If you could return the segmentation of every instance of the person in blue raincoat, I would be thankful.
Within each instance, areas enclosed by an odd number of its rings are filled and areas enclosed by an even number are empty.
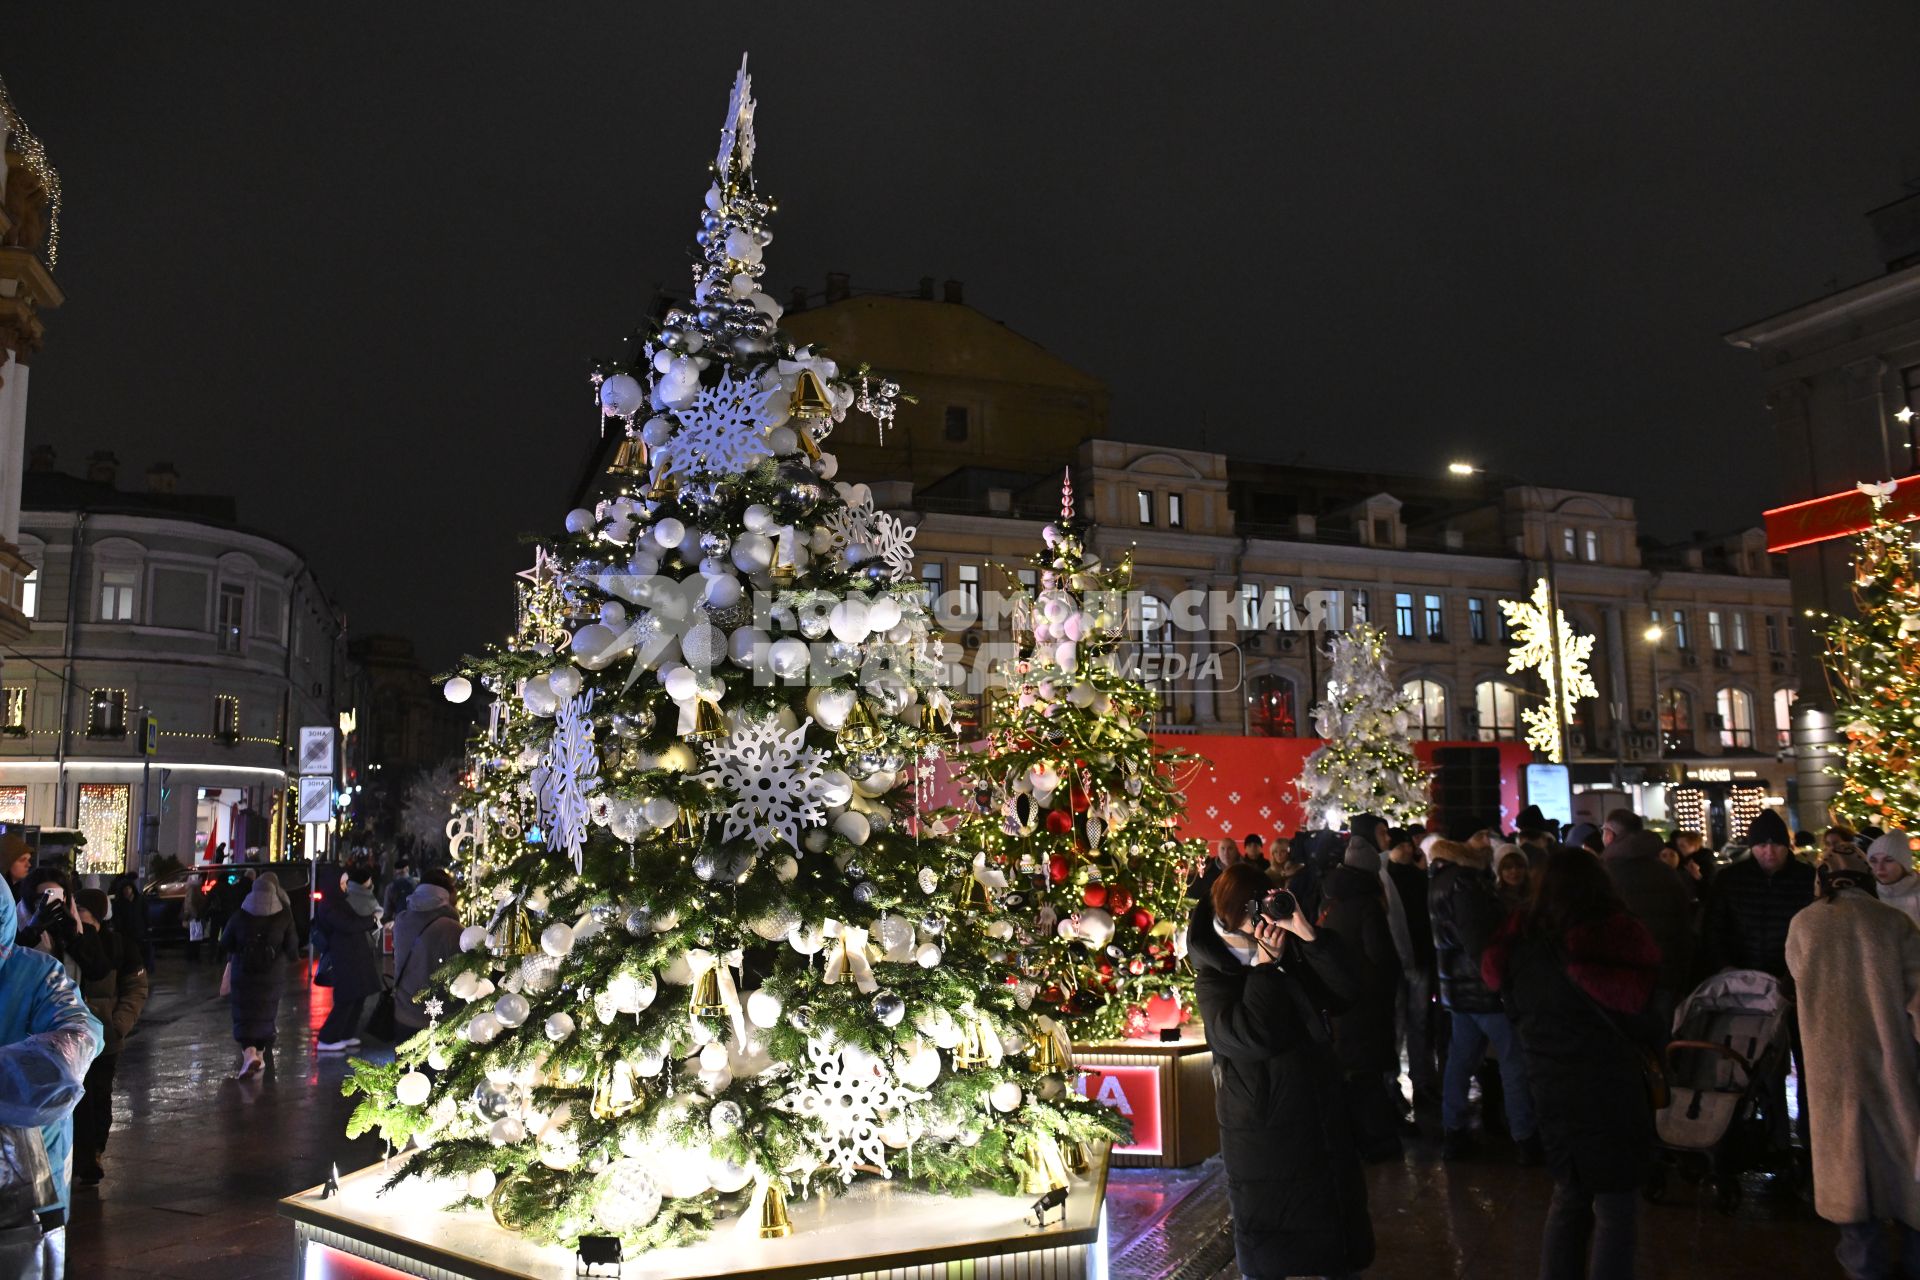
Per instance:
[[[47,953],[16,945],[18,923],[15,911],[0,910],[0,1125],[18,1127],[40,1126],[57,1191],[56,1203],[39,1208],[65,1210],[68,1198],[72,1136],[71,1113],[83,1094],[86,1072],[104,1045],[103,1028],[58,960]]]

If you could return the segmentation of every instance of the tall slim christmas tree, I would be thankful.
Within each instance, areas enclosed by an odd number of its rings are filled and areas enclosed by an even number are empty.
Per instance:
[[[1012,603],[1018,650],[994,691],[987,747],[964,760],[976,800],[957,828],[959,846],[972,854],[975,880],[990,909],[979,919],[1021,1007],[1047,1011],[1081,1041],[1178,1024],[1191,981],[1178,965],[1187,867],[1204,851],[1174,835],[1185,805],[1173,775],[1182,758],[1156,751],[1150,732],[1158,699],[1153,689],[1117,659],[1131,574],[1130,565],[1107,568],[1083,544],[1088,524],[1075,516],[1070,475],[1063,485],[1062,518],[1044,528],[1045,548],[1032,557],[1038,589],[1019,592]]]
[[[1916,550],[1913,528],[1890,517],[1887,509],[1894,487],[1889,483],[1859,485],[1872,503],[1875,518],[1858,539],[1853,564],[1853,596],[1858,617],[1834,617],[1826,630],[1824,662],[1839,724],[1846,740],[1834,769],[1840,787],[1831,805],[1835,816],[1857,825],[1872,825],[1887,829],[1910,829],[1920,818],[1920,753],[1915,750],[1916,721],[1920,716],[1920,550]]]
[[[851,406],[886,412],[887,387],[793,344],[776,329],[780,308],[759,286],[772,206],[754,183],[753,98],[742,64],[701,218],[692,302],[640,338],[632,359],[599,372],[602,409],[629,434],[615,467],[646,487],[566,517],[567,537],[542,546],[523,583],[517,632],[447,684],[449,697],[491,692],[490,727],[474,744],[471,788],[450,829],[467,873],[464,949],[435,979],[430,1028],[400,1046],[394,1065],[358,1064],[348,1087],[364,1095],[352,1123],[413,1147],[397,1175],[451,1179],[507,1227],[547,1241],[609,1232],[638,1247],[690,1240],[730,1214],[771,1237],[786,1230],[785,1197],[811,1185],[834,1191],[861,1175],[903,1176],[936,1189],[1044,1190],[1063,1183],[1068,1147],[1110,1134],[1116,1122],[1069,1091],[1062,1063],[1025,1049],[1036,1029],[983,951],[953,933],[941,886],[967,870],[949,848],[909,832],[916,794],[902,779],[930,739],[923,719],[946,695],[933,679],[940,653],[911,579],[911,532],[833,480],[836,463],[819,446]]]
[[[1315,733],[1325,741],[1306,759],[1296,788],[1303,795],[1308,827],[1337,829],[1361,813],[1372,812],[1396,824],[1422,821],[1429,808],[1427,772],[1414,755],[1407,734],[1411,720],[1409,699],[1396,688],[1388,672],[1389,649],[1383,631],[1368,622],[1332,636],[1326,698],[1312,709]]]

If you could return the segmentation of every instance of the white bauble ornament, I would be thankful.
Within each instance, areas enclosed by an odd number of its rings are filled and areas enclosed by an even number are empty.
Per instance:
[[[1075,922],[1074,931],[1093,950],[1103,949],[1111,940],[1114,934],[1114,921],[1110,912],[1103,908],[1088,907],[1083,909],[1070,919]]]
[[[661,1190],[651,1171],[639,1160],[628,1158],[614,1161],[600,1176],[598,1192],[594,1199],[594,1218],[606,1230],[615,1236],[627,1234],[650,1223],[658,1214],[662,1198]]]
[[[707,1177],[714,1190],[724,1194],[731,1194],[745,1188],[753,1180],[753,1169],[749,1166],[736,1164],[717,1158],[708,1162]]]
[[[797,952],[803,955],[817,954],[823,947],[825,942],[824,930],[819,925],[802,925],[794,928],[788,935],[788,943]]]
[[[853,784],[844,772],[837,769],[832,769],[823,772],[820,779],[819,791],[822,802],[829,807],[844,805],[850,800],[853,792]]]
[[[667,1195],[672,1198],[690,1198],[702,1195],[712,1189],[707,1170],[708,1161],[703,1154],[685,1150],[676,1150],[667,1154],[661,1165],[665,1174]]]
[[[576,1029],[574,1019],[566,1012],[555,1012],[544,1021],[544,1031],[548,1039],[556,1043],[567,1039]]]
[[[702,1069],[708,1071],[717,1071],[728,1066],[728,1053],[726,1045],[719,1041],[712,1041],[702,1047],[698,1055],[699,1062]]]
[[[574,930],[564,922],[556,922],[547,926],[541,936],[541,947],[545,953],[556,958],[564,958],[570,951],[574,943]]]
[[[635,1071],[644,1078],[651,1078],[659,1075],[664,1070],[665,1060],[663,1055],[657,1051],[649,1050],[640,1053],[635,1061]]]
[[[548,675],[548,684],[558,700],[570,699],[578,693],[582,684],[582,679],[579,669],[571,664],[557,669]]]
[[[808,710],[822,727],[836,733],[844,726],[855,704],[858,695],[854,690],[839,686],[819,686],[809,691],[806,700]],[[841,801],[828,803],[845,803]]]
[[[641,811],[646,822],[654,829],[663,829],[672,825],[679,817],[679,806],[671,799],[661,796],[652,796],[643,803]]]
[[[861,797],[874,798],[883,796],[894,789],[898,782],[898,774],[890,771],[880,770],[854,781],[854,789]]]
[[[693,404],[700,390],[700,367],[693,358],[685,356],[670,357],[654,386],[654,397],[661,406],[674,409],[683,409]]]
[[[888,633],[902,620],[900,605],[893,597],[881,595],[875,598],[868,606],[866,621],[872,633]]]
[[[810,649],[804,641],[791,637],[785,637],[773,642],[768,651],[768,665],[775,675],[783,679],[793,679],[805,673],[810,665]]]
[[[484,1201],[491,1196],[497,1185],[497,1178],[492,1169],[482,1168],[469,1174],[466,1180],[466,1192],[473,1198]]]
[[[663,549],[676,549],[685,538],[687,530],[683,522],[673,517],[665,517],[656,523],[651,530],[651,535],[656,544]]]
[[[657,981],[652,974],[637,975],[618,973],[609,980],[607,993],[620,1013],[637,1014],[651,1005],[657,993]]]
[[[468,926],[462,930],[459,939],[459,946],[462,952],[471,952],[487,946],[488,937],[486,929],[482,926],[477,924]]]
[[[742,572],[755,573],[766,570],[772,563],[775,547],[773,540],[766,535],[750,529],[734,539],[730,553],[733,564]]]
[[[425,1103],[431,1092],[431,1079],[420,1071],[409,1071],[400,1077],[396,1085],[395,1096],[402,1105],[416,1107]]]
[[[617,638],[617,632],[610,626],[600,621],[582,626],[574,633],[569,649],[578,663],[592,665]]]
[[[472,683],[464,676],[454,676],[446,681],[443,687],[443,695],[449,703],[458,704],[465,703],[472,695]]]
[[[1023,1100],[1023,1090],[1018,1083],[1006,1079],[995,1085],[990,1092],[989,1099],[995,1109],[1004,1113],[1009,1113],[1019,1108]]]
[[[429,1049],[426,1060],[428,1066],[436,1072],[445,1071],[450,1063],[444,1049],[438,1044]]]
[[[834,605],[829,615],[829,627],[836,639],[848,644],[856,644],[864,641],[871,632],[866,601],[857,597],[843,600]]]
[[[895,1058],[896,1074],[902,1082],[914,1088],[925,1089],[931,1086],[937,1078],[942,1068],[942,1062],[938,1049],[925,1041],[915,1038],[904,1053],[897,1054]]]
[[[853,810],[847,810],[832,821],[832,830],[856,846],[864,845],[871,836],[871,824],[865,815]]]
[[[492,1012],[483,1012],[472,1019],[468,1024],[466,1030],[470,1042],[477,1045],[483,1045],[489,1043],[499,1035],[503,1026]]]
[[[564,521],[568,533],[577,534],[591,530],[595,524],[595,517],[593,512],[586,509],[577,508],[568,512]]]
[[[755,626],[743,626],[733,631],[728,638],[728,657],[735,665],[745,669],[753,669],[757,663],[765,660],[767,650],[771,643],[771,638],[767,632]]]
[[[922,968],[931,969],[939,966],[943,957],[943,952],[937,944],[929,942],[921,945],[914,953],[915,960]]]
[[[541,717],[550,716],[557,710],[559,700],[547,680],[536,677],[527,680],[522,686],[521,695],[522,703],[530,714]]]
[[[508,1028],[517,1027],[524,1023],[530,1012],[529,1002],[518,993],[509,991],[501,994],[495,1004],[494,1015],[502,1026]]]
[[[602,381],[599,388],[599,398],[604,414],[613,416],[632,417],[645,405],[645,392],[638,380],[630,375],[622,373],[609,376]]]
[[[771,1029],[777,1025],[783,1011],[781,1003],[777,997],[763,990],[756,990],[748,996],[745,1005],[746,1016],[753,1025],[765,1029]]]

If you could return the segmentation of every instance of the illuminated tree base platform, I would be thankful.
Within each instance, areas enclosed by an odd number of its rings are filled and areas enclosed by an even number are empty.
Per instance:
[[[976,1192],[964,1197],[937,1196],[879,1180],[864,1181],[842,1196],[790,1200],[791,1236],[763,1241],[754,1223],[725,1223],[700,1245],[638,1253],[617,1269],[597,1272],[627,1280],[840,1280],[917,1280],[930,1275],[965,1275],[977,1280],[1106,1280],[1106,1152],[1096,1152],[1087,1173],[1073,1175],[1063,1212],[1055,1208],[1042,1228],[1031,1225],[1035,1199]],[[299,1280],[570,1280],[587,1273],[568,1249],[534,1244],[504,1230],[485,1211],[447,1212],[445,1192],[407,1183],[385,1195],[378,1194],[391,1169],[377,1164],[340,1177],[338,1194],[325,1198],[317,1187],[284,1199],[280,1211],[297,1225]]]
[[[1084,1094],[1117,1109],[1133,1123],[1133,1142],[1113,1147],[1111,1158],[1114,1167],[1182,1167],[1200,1163],[1220,1150],[1211,1051],[1197,1027],[1185,1027],[1179,1040],[1132,1039],[1079,1043],[1074,1046],[1074,1059]]]

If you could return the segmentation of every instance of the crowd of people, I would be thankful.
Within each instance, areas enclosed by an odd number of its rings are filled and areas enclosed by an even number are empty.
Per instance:
[[[1529,806],[1509,834],[1493,826],[1458,841],[1361,815],[1344,832],[1299,832],[1290,841],[1224,840],[1193,881],[1188,945],[1204,1027],[1217,1064],[1218,1107],[1241,1272],[1249,1278],[1360,1273],[1374,1257],[1362,1165],[1399,1157],[1423,1110],[1438,1110],[1441,1158],[1452,1162],[1490,1155],[1489,1133],[1503,1133],[1520,1165],[1545,1165],[1554,1189],[1540,1244],[1542,1278],[1632,1276],[1640,1193],[1656,1163],[1655,1109],[1665,1100],[1665,1054],[1681,1004],[1702,978],[1724,970],[1758,970],[1780,985],[1800,1106],[1788,1109],[1784,1063],[1755,1109],[1767,1124],[1784,1184],[1809,1185],[1816,1212],[1840,1229],[1839,1259],[1849,1280],[1920,1275],[1920,876],[1914,872],[1916,841],[1903,832],[1828,830],[1817,843],[1767,809],[1718,857],[1696,831],[1662,838],[1627,809],[1562,829]],[[1902,1238],[1903,1271],[1892,1260],[1887,1224]]]

